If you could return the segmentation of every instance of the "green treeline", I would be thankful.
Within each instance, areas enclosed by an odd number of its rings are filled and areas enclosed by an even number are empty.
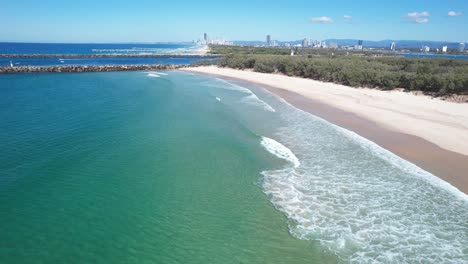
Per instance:
[[[290,55],[292,49],[296,55],[303,56],[357,56],[363,57],[368,56],[395,56],[395,53],[385,53],[377,51],[367,50],[349,50],[327,49],[301,48],[295,47],[291,48],[279,47],[276,48],[268,47],[235,46],[210,45],[210,49],[209,53],[213,55],[226,55],[230,54],[243,55]]]
[[[404,88],[409,91],[420,91],[439,96],[451,94],[468,94],[468,61],[464,60],[440,59],[420,59],[396,57],[350,56],[343,55],[335,56],[293,56],[261,54],[248,54],[248,48],[241,48],[244,52],[234,52],[220,57],[217,62],[219,66],[240,69],[252,69],[257,72],[270,73],[280,73],[290,76],[295,76],[356,87],[362,87],[386,89]]]

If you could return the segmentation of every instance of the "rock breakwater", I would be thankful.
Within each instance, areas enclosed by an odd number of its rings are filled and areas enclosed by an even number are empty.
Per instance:
[[[29,66],[7,67],[0,67],[0,74],[17,73],[45,72],[102,72],[121,71],[125,71],[166,70],[172,70],[187,67],[187,65],[160,64],[159,64],[147,64],[143,65],[108,65],[86,66],[72,66],[74,65],[66,66]]]

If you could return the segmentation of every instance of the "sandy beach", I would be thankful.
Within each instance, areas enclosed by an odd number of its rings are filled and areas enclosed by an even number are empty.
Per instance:
[[[468,193],[468,104],[453,103],[425,96],[398,91],[382,91],[374,89],[354,88],[336,84],[276,74],[268,74],[209,66],[184,69],[189,71],[255,83],[260,85],[297,107],[329,121],[337,125],[353,131],[417,165],[452,184],[464,193]]]

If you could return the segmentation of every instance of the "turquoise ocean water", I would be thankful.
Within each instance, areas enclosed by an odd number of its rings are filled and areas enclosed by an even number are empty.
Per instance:
[[[20,74],[0,75],[0,263],[468,263],[468,197],[446,183],[355,134],[295,108],[259,87],[176,71],[66,74]]]

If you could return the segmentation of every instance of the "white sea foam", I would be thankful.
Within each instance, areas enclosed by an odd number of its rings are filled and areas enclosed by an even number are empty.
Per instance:
[[[220,101],[222,100],[218,97],[216,97],[217,102],[218,101]]]
[[[159,75],[152,73],[148,73],[147,76],[150,77],[156,78],[160,78],[160,75]]]
[[[236,91],[247,94],[249,94],[241,99],[243,103],[247,103],[249,104],[258,106],[269,112],[276,112],[276,110],[270,105],[261,99],[249,89],[245,87],[231,83],[222,79],[217,78],[216,80],[222,84],[218,86],[219,88]]]
[[[162,76],[166,76],[169,74],[161,72],[152,71],[150,72],[146,72],[149,74],[154,74]]]
[[[349,138],[359,144],[363,148],[386,160],[391,164],[400,169],[408,173],[409,176],[418,177],[427,182],[437,187],[442,188],[449,192],[468,203],[468,195],[462,192],[458,189],[449,183],[434,175],[422,169],[416,165],[408,161],[401,158],[389,151],[381,147],[375,143],[367,139],[360,136],[354,132],[348,130],[337,126],[333,124],[330,124],[340,131]]]
[[[237,91],[248,94],[252,94],[252,91],[247,88],[234,84],[222,79],[218,78],[215,79],[215,80],[224,85],[219,86],[224,89]]]
[[[267,103],[264,101],[260,99],[253,93],[249,95],[242,98],[242,102],[258,106],[262,108],[266,111],[272,112],[276,112],[276,110]]]
[[[275,152],[278,157],[291,160],[290,155],[298,154],[301,158],[300,165],[262,172],[263,178],[262,188],[276,208],[289,219],[288,223],[291,234],[299,239],[316,240],[333,252],[345,263],[468,263],[468,205],[466,195],[442,180],[352,132],[333,125],[321,119],[286,104],[281,104],[279,114],[281,120],[287,124],[278,129],[275,138],[290,148],[286,151],[278,145],[262,138],[262,144],[271,154],[273,149],[282,149]]]
[[[262,137],[261,144],[267,151],[280,158],[288,161],[293,164],[295,168],[299,167],[300,163],[298,159],[292,151],[280,143],[270,138],[264,137]]]

